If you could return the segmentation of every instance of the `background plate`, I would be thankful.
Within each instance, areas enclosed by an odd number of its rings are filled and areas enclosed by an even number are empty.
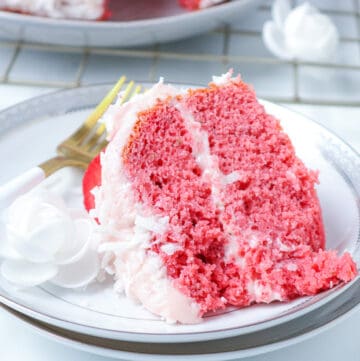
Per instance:
[[[50,286],[34,288],[24,292],[16,291],[2,281],[0,291],[0,300],[5,304],[35,318],[70,330],[113,339],[143,342],[192,342],[247,334],[279,325],[310,312],[336,298],[340,298],[354,283],[322,293],[314,297],[299,299],[289,303],[276,303],[269,305],[259,305],[239,310],[228,310],[220,315],[210,315],[203,323],[196,325],[169,325],[123,298],[117,300],[112,293],[111,285],[93,285],[83,292],[64,290]],[[320,183],[318,190],[323,211],[328,247],[343,251],[347,248],[359,263],[359,223],[360,159],[352,149],[329,132],[315,123],[291,111],[268,102],[263,102],[268,111],[277,116],[294,143],[297,153],[311,168],[320,170]],[[0,114],[0,161],[5,171],[0,174],[0,183],[53,155],[55,145],[75,128],[103,96],[109,87],[105,85],[64,91],[33,99],[11,108]],[[79,172],[73,178],[79,186]]]
[[[221,26],[230,21],[238,18],[249,9],[256,6],[259,0],[236,0],[199,11],[189,12],[182,9],[177,5],[177,0],[157,0],[153,1],[143,0],[126,1],[122,0],[113,0],[113,14],[110,20],[101,22],[91,21],[79,21],[52,19],[31,16],[0,11],[0,36],[8,39],[61,45],[80,46],[118,47],[142,45],[165,42],[190,36]]]

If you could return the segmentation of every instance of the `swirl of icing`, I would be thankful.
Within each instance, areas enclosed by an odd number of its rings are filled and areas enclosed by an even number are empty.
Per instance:
[[[329,17],[321,13],[314,7],[308,3],[304,3],[296,8],[292,9],[288,0],[276,0],[273,5],[272,10],[272,14],[273,20],[265,23],[263,29],[263,40],[268,49],[275,55],[283,59],[298,59],[310,61],[328,61],[335,53],[337,48],[339,35],[337,29]]]
[[[71,288],[83,287],[94,280],[98,275],[100,264],[95,246],[94,229],[96,225],[84,211],[67,208],[62,198],[46,190],[36,190],[28,193],[16,199],[6,212],[4,236],[0,243],[0,257],[4,258],[0,270],[1,276],[19,288],[32,287],[48,281],[62,287]]]

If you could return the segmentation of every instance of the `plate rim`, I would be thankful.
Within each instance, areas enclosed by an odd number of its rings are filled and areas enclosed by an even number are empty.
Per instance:
[[[338,292],[337,288],[327,291],[328,294],[313,304],[308,305],[305,309],[301,309],[289,314],[281,315],[275,317],[252,325],[237,327],[231,327],[227,329],[212,331],[176,333],[151,333],[124,331],[107,330],[103,328],[98,328],[101,332],[106,334],[110,333],[118,335],[115,339],[133,341],[135,335],[137,340],[150,340],[154,342],[183,342],[188,339],[194,342],[201,340],[206,340],[217,339],[233,335],[245,334],[247,332],[251,332],[261,325],[265,329],[298,317],[315,309],[338,297],[347,289],[360,278],[359,274],[353,281],[348,284],[339,286],[344,291]],[[54,324],[63,326],[66,325],[74,325],[85,333],[92,334],[95,327],[62,320],[50,315],[45,314],[20,304],[0,294],[0,301],[24,313],[32,315],[31,317],[41,320],[45,319],[47,323],[51,323],[50,320],[55,321]],[[94,89],[102,87],[111,87],[110,83],[91,85],[73,89],[60,90],[46,94],[40,95],[16,104],[1,111],[0,118],[17,108],[30,106],[40,100],[52,103],[48,100],[61,94],[78,92],[84,90]],[[338,140],[350,150],[357,159],[360,158],[358,152],[346,142],[327,128],[308,117],[286,107],[268,101],[260,100],[264,104],[271,104],[272,107],[283,109],[293,114],[302,118],[308,122],[314,124],[329,133],[329,135]],[[180,83],[176,82],[175,85],[179,85],[183,87],[196,86],[200,85]],[[142,84],[154,84],[153,82],[143,81],[145,82],[138,81]],[[5,134],[9,129],[5,128],[0,135]],[[179,338],[179,341],[174,341],[174,338]],[[66,327],[69,329],[75,329],[72,327]],[[240,333],[239,330],[245,330]],[[24,124],[23,120],[20,124]]]
[[[38,333],[52,340],[55,336],[55,341],[73,348],[103,356],[118,358],[129,360],[135,361],[147,359],[152,360],[156,354],[158,360],[166,360],[170,357],[176,360],[205,360],[218,360],[219,357],[229,359],[248,357],[259,355],[268,352],[273,351],[299,343],[319,334],[334,327],[351,316],[351,315],[360,310],[360,302],[354,302],[354,299],[359,299],[360,293],[359,294],[360,287],[357,288],[357,297],[349,297],[350,302],[348,306],[341,310],[340,314],[331,318],[333,313],[329,311],[327,317],[331,319],[317,326],[315,325],[301,333],[294,336],[286,337],[280,341],[276,340],[272,342],[259,346],[229,351],[222,351],[217,353],[201,354],[201,353],[181,355],[157,354],[153,353],[141,353],[108,348],[84,341],[68,337],[62,334],[57,334],[60,331],[67,333],[79,335],[83,338],[86,335],[57,327],[32,318],[0,304],[0,308],[33,329]],[[101,339],[96,336],[95,339]],[[109,339],[110,342],[115,340]]]
[[[129,27],[150,26],[171,23],[175,21],[186,19],[192,20],[194,21],[199,18],[218,13],[220,9],[225,12],[230,12],[240,6],[246,6],[255,0],[232,0],[214,6],[196,11],[191,11],[169,16],[157,17],[146,19],[126,21],[118,21],[104,20],[106,21],[89,20],[57,19],[32,15],[21,14],[2,10],[0,10],[0,21],[3,20],[17,21],[31,25],[57,27],[67,27],[69,26],[80,29],[86,28],[97,29],[107,29]]]

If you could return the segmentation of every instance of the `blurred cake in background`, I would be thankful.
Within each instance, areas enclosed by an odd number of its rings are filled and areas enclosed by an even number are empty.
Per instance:
[[[54,0],[0,0],[0,10],[29,14],[37,16],[47,17],[61,19],[90,20],[106,20],[111,16],[110,5],[110,0],[68,0],[64,1]],[[223,0],[178,0],[179,5],[188,10],[196,10],[205,8],[224,2]],[[142,6],[141,1],[138,6]]]
[[[94,20],[102,20],[107,18],[109,14],[108,9],[108,0],[68,0],[64,1],[52,0],[0,0],[0,9],[9,11],[48,17],[62,19],[60,18],[69,19]]]

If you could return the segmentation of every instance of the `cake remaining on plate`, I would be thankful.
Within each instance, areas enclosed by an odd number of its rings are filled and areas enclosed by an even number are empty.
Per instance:
[[[64,1],[52,0],[0,0],[0,10],[4,10],[8,11],[47,17],[56,18],[84,20],[106,20],[110,15],[110,7],[109,9],[110,0],[68,0]],[[224,1],[225,0],[178,0],[179,5],[189,10],[197,10],[215,5]]]
[[[109,16],[108,7],[108,0],[68,0],[64,1],[52,0],[0,0],[0,9],[10,11],[23,13],[54,18],[61,18],[85,20],[98,20],[105,19]]]
[[[109,146],[91,164],[84,177],[83,187],[86,207],[101,225],[102,242],[99,250],[103,255],[103,268],[115,277],[115,289],[140,302],[149,310],[168,320],[189,323],[198,322],[205,313],[231,306],[243,307],[256,303],[290,300],[298,296],[313,295],[343,282],[349,282],[356,274],[356,266],[349,254],[338,255],[334,250],[326,250],[321,211],[315,188],[317,173],[308,169],[296,155],[290,139],[282,130],[278,120],[266,113],[252,89],[238,78],[227,74],[214,80],[207,88],[182,91],[161,82],[145,93],[120,106],[115,104],[105,114],[104,119],[109,129]]]

